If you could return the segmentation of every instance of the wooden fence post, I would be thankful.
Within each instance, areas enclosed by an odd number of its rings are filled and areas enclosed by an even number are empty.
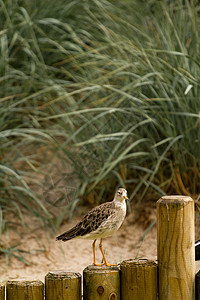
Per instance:
[[[6,284],[6,300],[27,300],[25,299],[34,300],[43,300],[44,298],[44,283],[38,280],[32,281],[28,281],[22,280],[24,281],[12,280],[8,280]]]
[[[157,265],[154,261],[145,259],[134,260],[130,259],[131,260],[126,260],[122,262],[120,267],[121,273],[121,300],[157,300],[157,294],[158,290],[157,285]]]
[[[5,300],[5,285],[1,283],[0,284],[0,300]]]
[[[48,300],[66,300],[70,299],[77,300],[81,300],[81,275],[78,273],[61,271],[59,270],[57,271],[53,271],[48,273],[45,277],[45,299]]]
[[[196,275],[195,280],[195,298],[196,300],[200,300],[200,270],[199,270]]]
[[[157,201],[157,250],[159,274],[159,300],[173,300],[177,299],[186,300],[195,300],[195,262],[194,239],[194,202],[189,196],[165,196]]]
[[[83,299],[86,300],[100,300],[98,299],[119,300],[120,298],[120,280],[119,269],[117,266],[111,267],[101,266],[103,267],[93,266],[91,265],[84,269],[83,274]]]

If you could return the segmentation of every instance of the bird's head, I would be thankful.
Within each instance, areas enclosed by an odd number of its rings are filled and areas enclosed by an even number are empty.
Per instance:
[[[119,188],[115,194],[115,195],[114,199],[118,201],[128,200],[126,199],[128,199],[127,194],[127,193],[126,189],[122,188]]]

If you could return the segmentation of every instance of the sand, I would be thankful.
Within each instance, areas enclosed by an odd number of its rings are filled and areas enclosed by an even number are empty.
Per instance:
[[[82,273],[83,269],[92,263],[92,241],[88,240],[75,239],[67,242],[55,241],[56,234],[52,234],[51,230],[46,229],[40,227],[36,229],[38,225],[36,219],[28,215],[27,217],[29,224],[26,229],[20,227],[11,229],[2,235],[3,245],[15,246],[24,251],[23,255],[27,262],[26,264],[11,256],[6,257],[3,253],[0,256],[0,262],[1,268],[0,277],[0,281],[4,282],[9,279],[39,279],[43,281],[46,274],[51,271],[56,270],[62,270]],[[157,255],[156,234],[156,226],[153,226],[143,241],[139,241],[146,229],[155,219],[156,213],[155,208],[151,209],[146,213],[140,214],[139,220],[133,212],[127,216],[121,228],[113,236],[103,240],[103,245],[106,257],[109,263],[119,263],[126,259],[143,258],[156,260]],[[73,218],[70,224],[64,224],[60,227],[58,235],[74,225],[80,220],[80,216]],[[101,262],[101,256],[98,247],[98,243],[96,243],[97,262]],[[200,263],[196,262],[196,267],[197,271],[200,267]]]

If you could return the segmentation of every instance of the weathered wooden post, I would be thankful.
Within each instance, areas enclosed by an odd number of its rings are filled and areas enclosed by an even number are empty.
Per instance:
[[[44,283],[38,280],[33,281],[17,280],[9,280],[6,284],[6,300],[27,300],[25,299],[34,300],[43,300],[44,298]]]
[[[61,271],[59,270],[57,271],[53,271],[48,273],[45,277],[45,299],[48,300],[77,300],[81,300],[81,275],[78,273]]]
[[[195,299],[195,262],[194,239],[194,202],[189,196],[164,196],[157,201],[157,249],[159,276],[159,300],[173,300],[177,299],[184,300],[191,300]]]
[[[5,285],[1,283],[0,284],[0,300],[5,300]]]
[[[130,259],[131,260],[126,260],[122,262],[120,267],[121,273],[121,300],[157,300],[157,294],[158,290],[157,285],[157,265],[154,261],[145,259],[134,260]]]
[[[93,266],[89,266],[83,270],[83,299],[86,300],[100,300],[98,299],[119,300],[120,298],[120,281],[119,268],[114,266],[110,267],[102,266],[103,267]]]
[[[195,298],[196,300],[200,300],[200,269],[196,275],[195,280]]]

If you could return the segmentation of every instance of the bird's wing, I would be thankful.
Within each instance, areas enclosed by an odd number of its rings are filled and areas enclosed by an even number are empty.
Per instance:
[[[91,210],[79,223],[69,230],[57,237],[56,240],[60,240],[65,241],[72,239],[79,236],[83,236],[94,231],[107,219],[111,216],[113,212],[114,204],[113,202],[109,202],[102,204]]]

